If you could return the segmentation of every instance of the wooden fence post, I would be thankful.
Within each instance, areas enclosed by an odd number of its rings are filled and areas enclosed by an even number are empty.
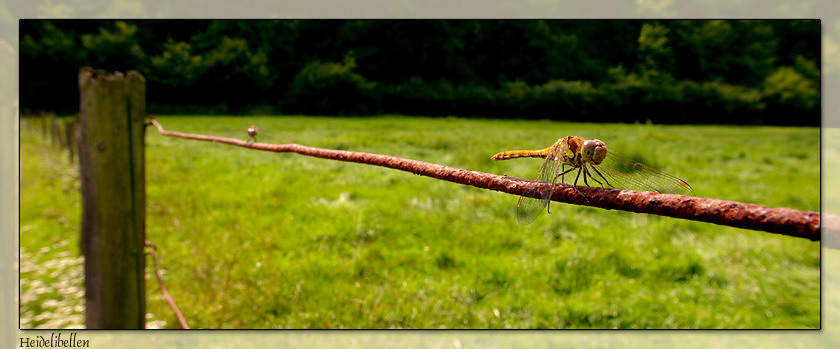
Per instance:
[[[119,72],[111,74],[86,67],[81,69],[79,75],[80,101],[80,127],[79,152],[82,198],[81,247],[85,257],[86,325],[88,329],[141,329],[145,327],[145,258],[144,251],[145,229],[144,128],[145,104],[145,81],[139,73],[131,70],[126,78]]]
[[[59,126],[59,123],[54,112],[49,114],[50,129],[50,133],[51,145],[59,147],[61,146],[61,138]]]
[[[47,135],[47,125],[46,116],[44,112],[43,111],[39,111],[38,113],[38,117],[39,123],[41,127],[42,139],[46,139]]]
[[[67,147],[69,154],[69,161],[71,165],[74,164],[74,156],[76,151],[77,143],[76,134],[77,134],[76,130],[77,118],[72,119],[68,120],[64,123],[65,137],[64,136],[65,142],[63,145]]]

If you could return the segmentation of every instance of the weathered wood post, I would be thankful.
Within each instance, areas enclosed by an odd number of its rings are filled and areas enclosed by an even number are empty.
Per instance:
[[[39,123],[41,127],[42,139],[46,139],[47,135],[47,125],[46,116],[44,112],[39,110],[38,115]]]
[[[50,135],[51,145],[59,147],[61,146],[61,138],[60,134],[59,123],[54,112],[49,114],[50,130]]]
[[[144,255],[145,221],[144,137],[145,97],[145,80],[137,71],[129,71],[126,78],[119,72],[111,74],[86,67],[81,69],[79,76],[80,100],[80,127],[79,152],[82,199],[81,246],[85,258],[86,326],[90,329],[141,329],[145,327],[145,260]]]
[[[65,127],[65,142],[64,146],[66,146],[68,150],[69,154],[69,158],[70,164],[74,164],[74,156],[76,151],[77,145],[77,138],[76,140],[77,131],[76,130],[77,118],[72,118],[74,119],[67,120],[64,125]]]

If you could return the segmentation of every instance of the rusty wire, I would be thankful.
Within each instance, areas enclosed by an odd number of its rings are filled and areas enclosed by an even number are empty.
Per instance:
[[[189,329],[185,319],[181,313],[174,300],[170,295],[164,285],[162,279],[161,275],[158,269],[157,263],[156,252],[156,246],[152,244],[147,240],[144,240],[145,246],[149,247],[149,253],[152,258],[155,275],[163,296],[175,314],[183,330],[184,329]]]
[[[609,210],[618,210],[659,215],[760,231],[820,241],[820,213],[783,208],[769,208],[747,203],[668,194],[587,187],[577,187],[589,200],[579,195],[574,188],[568,185],[555,185],[551,200],[566,203],[596,207]],[[161,135],[229,144],[254,149],[276,152],[292,152],[309,156],[381,166],[466,185],[518,195],[525,195],[536,186],[548,184],[517,178],[461,169],[420,161],[378,154],[307,147],[297,144],[274,144],[250,142],[229,138],[167,131],[153,118],[148,123],[156,127]]]

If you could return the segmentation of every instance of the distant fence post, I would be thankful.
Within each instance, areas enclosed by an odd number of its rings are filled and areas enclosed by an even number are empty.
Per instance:
[[[51,145],[60,147],[61,143],[61,138],[58,120],[57,119],[55,113],[49,113],[49,121],[50,135]]]
[[[42,139],[46,139],[47,135],[47,125],[46,116],[44,112],[43,111],[39,111],[38,113],[38,117],[39,123],[41,127]]]
[[[69,154],[69,158],[70,164],[74,164],[74,157],[77,147],[77,129],[78,117],[74,117],[73,119],[68,120],[64,123],[65,137],[64,136],[65,142],[63,145],[67,147]]]
[[[145,219],[144,145],[145,81],[139,73],[130,70],[125,78],[121,73],[107,73],[86,67],[81,69],[79,75],[80,101],[80,137],[78,145],[82,196],[81,247],[85,260],[85,277],[86,325],[88,329],[145,329],[145,257],[144,253]]]

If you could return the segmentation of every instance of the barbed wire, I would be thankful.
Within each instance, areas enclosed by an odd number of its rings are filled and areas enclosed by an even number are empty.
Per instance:
[[[551,201],[616,210],[651,214],[760,231],[820,241],[820,212],[802,211],[786,208],[771,208],[740,202],[667,194],[587,187],[574,188],[568,185],[555,185]],[[466,185],[518,195],[532,195],[536,187],[550,184],[523,179],[455,168],[421,161],[377,154],[310,147],[292,143],[284,144],[274,144],[249,142],[231,138],[167,131],[152,117],[147,124],[154,126],[161,135],[228,144],[248,148],[276,152],[290,152],[327,159],[360,163],[385,167]],[[587,197],[578,195],[578,190]]]
[[[152,244],[147,240],[145,240],[145,246],[149,247],[149,254],[151,255],[156,278],[164,298],[167,302],[175,314],[183,330],[184,329],[190,329],[179,309],[175,303],[174,299],[170,295],[164,285],[162,279],[161,275],[158,269],[156,255],[156,246]]]

